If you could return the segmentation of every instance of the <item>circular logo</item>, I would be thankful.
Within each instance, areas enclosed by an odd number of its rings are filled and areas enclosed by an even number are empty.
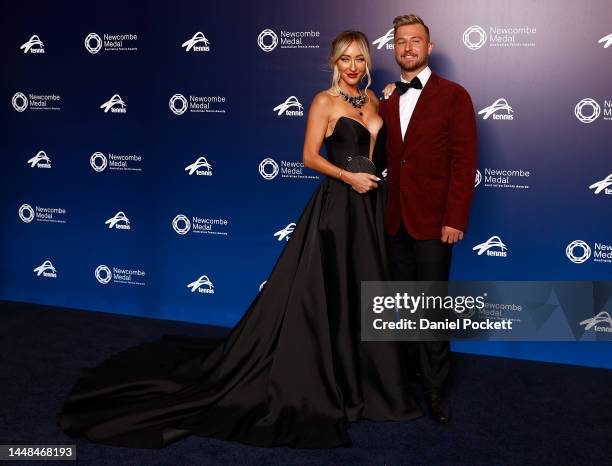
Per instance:
[[[271,158],[266,158],[260,162],[259,167],[259,172],[262,177],[267,180],[272,180],[277,176],[279,171],[279,167],[277,163]]]
[[[19,112],[23,112],[28,106],[28,100],[26,96],[21,92],[16,92],[12,98],[12,104],[15,110]]]
[[[99,35],[95,33],[91,33],[86,36],[84,42],[86,50],[92,54],[96,54],[101,50],[102,46],[102,41]]]
[[[172,112],[177,115],[182,115],[187,111],[188,107],[188,102],[186,98],[181,94],[175,94],[170,98],[169,105]],[[177,102],[181,103],[177,106]]]
[[[487,37],[485,30],[482,27],[475,25],[469,27],[464,31],[463,36],[463,42],[468,49],[472,50],[478,50],[486,43]]]
[[[269,29],[265,29],[258,35],[257,42],[260,48],[265,52],[270,52],[274,50],[278,44],[278,36],[273,30]]]
[[[180,235],[184,235],[190,231],[191,227],[191,223],[189,219],[183,214],[179,214],[173,219],[172,224],[173,229]]]
[[[110,268],[105,265],[99,265],[95,270],[95,276],[99,283],[103,284],[107,284],[111,281],[112,277],[112,273],[110,269]]]
[[[18,213],[21,220],[26,223],[30,223],[35,217],[35,213],[32,207],[28,204],[23,204],[19,209]]]
[[[594,99],[590,98],[585,98],[580,101],[575,107],[574,112],[577,119],[583,123],[591,123],[599,117],[601,113],[601,107]],[[584,107],[591,107],[591,112],[587,116],[583,111]]]
[[[475,183],[474,187],[476,187],[481,183],[482,179],[482,175],[480,171],[480,170],[477,169],[476,172]]]
[[[100,152],[96,152],[91,156],[90,160],[90,164],[92,167],[96,172],[100,172],[104,171],[107,167],[108,163],[106,156],[102,153]]]
[[[566,248],[566,254],[569,259],[574,263],[583,263],[589,259],[591,255],[591,249],[588,244],[581,240],[575,240],[570,243]],[[575,253],[576,247],[582,250],[580,255],[576,255]]]

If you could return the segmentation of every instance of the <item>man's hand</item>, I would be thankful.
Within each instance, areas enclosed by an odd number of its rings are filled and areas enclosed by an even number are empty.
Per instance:
[[[388,83],[383,90],[383,96],[385,100],[389,98],[395,89],[395,84],[393,83]]]
[[[443,226],[441,232],[441,241],[445,243],[453,244],[463,239],[463,232],[457,229],[447,226]]]

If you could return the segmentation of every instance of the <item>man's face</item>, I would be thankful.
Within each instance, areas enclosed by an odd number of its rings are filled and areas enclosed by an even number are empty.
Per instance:
[[[431,54],[433,44],[429,42],[425,28],[420,24],[412,24],[398,27],[394,35],[395,57],[396,61],[403,71],[411,72],[427,65],[429,55]]]

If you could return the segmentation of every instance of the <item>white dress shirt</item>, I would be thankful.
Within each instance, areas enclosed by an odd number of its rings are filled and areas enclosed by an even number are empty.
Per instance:
[[[422,89],[409,88],[407,92],[400,96],[399,101],[400,120],[401,128],[402,140],[404,139],[406,131],[413,113],[422,90]],[[421,82],[423,87],[423,89],[432,73],[431,69],[427,65],[417,76]],[[408,82],[402,76],[401,78],[401,82]]]

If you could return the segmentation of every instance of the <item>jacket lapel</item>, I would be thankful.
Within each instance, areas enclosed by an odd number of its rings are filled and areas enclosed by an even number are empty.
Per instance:
[[[427,83],[422,90],[410,120],[403,142],[404,148],[414,137],[418,128],[422,121],[423,117],[427,112],[429,107],[429,103],[438,91],[439,80],[436,74],[432,73]],[[399,117],[399,101],[398,103],[398,119]]]
[[[391,133],[389,135],[395,143],[395,147],[402,147],[402,141],[401,126],[399,108],[399,96],[397,92],[393,92],[389,100],[390,117],[393,125],[389,128]]]

